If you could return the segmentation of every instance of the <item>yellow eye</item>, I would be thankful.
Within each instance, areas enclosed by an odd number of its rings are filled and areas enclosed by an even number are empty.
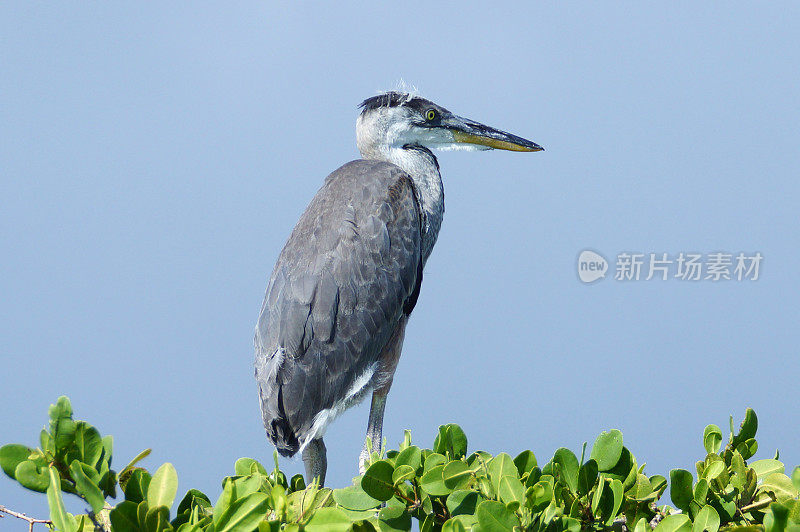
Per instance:
[[[437,115],[435,110],[431,109],[429,109],[426,113],[426,119],[429,121],[433,121],[436,117]]]

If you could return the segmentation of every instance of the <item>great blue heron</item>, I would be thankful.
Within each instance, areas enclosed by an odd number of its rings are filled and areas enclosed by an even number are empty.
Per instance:
[[[263,420],[269,440],[288,458],[301,450],[308,481],[317,476],[323,484],[327,465],[323,436],[329,423],[372,390],[372,399],[366,435],[378,448],[381,444],[384,407],[400,355],[407,320],[417,301],[425,264],[437,239],[444,212],[444,191],[438,163],[431,149],[500,149],[518,151],[542,151],[536,143],[458,116],[421,96],[398,92],[388,92],[364,100],[356,125],[357,146],[363,158],[348,163],[330,174],[301,217],[280,254],[270,278],[255,333],[255,375],[258,383]],[[369,453],[366,443],[359,457],[359,469],[363,474]]]

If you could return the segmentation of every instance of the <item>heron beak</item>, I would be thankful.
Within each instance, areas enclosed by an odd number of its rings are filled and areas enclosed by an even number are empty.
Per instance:
[[[451,119],[447,119],[443,125],[451,131],[455,142],[484,146],[488,149],[499,149],[513,151],[529,152],[544,151],[543,147],[531,141],[468,119],[452,115]]]

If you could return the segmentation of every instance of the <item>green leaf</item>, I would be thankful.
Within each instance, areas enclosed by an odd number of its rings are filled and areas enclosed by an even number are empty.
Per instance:
[[[268,476],[268,473],[264,466],[254,459],[247,457],[242,457],[237,459],[234,465],[236,475],[246,476],[257,472],[264,476]]]
[[[539,465],[533,452],[529,450],[525,450],[520,453],[513,461],[517,468],[518,473],[520,477],[529,472]]]
[[[236,478],[234,481],[234,493],[236,498],[242,498],[261,489],[263,476],[258,473],[254,473],[256,474]],[[298,474],[292,478],[292,483],[296,485],[298,482],[302,482],[302,475]],[[305,486],[303,483],[302,487],[298,487],[297,491],[301,491],[305,490]]]
[[[745,459],[742,454],[737,451],[733,451],[731,455],[730,466],[731,472],[743,478],[744,478],[746,474],[747,467],[745,463]]]
[[[66,512],[61,493],[60,486],[60,477],[54,466],[49,466],[48,470],[50,482],[47,491],[47,498],[50,511],[50,519],[58,532],[77,532],[77,524],[73,516]]]
[[[113,455],[113,435],[108,435],[101,438],[103,449],[102,448],[103,456],[101,459],[106,461],[108,466],[110,467]]]
[[[97,483],[99,488],[101,489],[105,497],[117,498],[116,487],[118,481],[116,473],[112,470],[107,470],[107,463],[104,461],[104,467],[101,467],[102,474]],[[89,466],[81,466],[85,469]]]
[[[658,494],[659,498],[667,486],[667,482],[666,478],[661,475],[652,475],[649,479],[653,492]]]
[[[758,423],[757,417],[755,413],[751,408],[747,408],[746,411],[745,417],[741,424],[739,433],[735,436],[732,441],[734,448],[740,443],[755,437],[757,431]]]
[[[151,453],[151,449],[148,448],[139,453],[136,457],[127,464],[119,474],[121,484],[125,482],[126,477],[131,474],[134,467],[136,463],[145,458]],[[123,490],[124,492],[124,486],[122,486]]]
[[[293,492],[289,495],[288,500],[289,516],[301,516],[305,518],[309,516],[317,509],[326,506],[330,506],[334,503],[331,489],[327,488],[323,488],[319,489],[314,486],[311,486],[305,490]],[[351,520],[365,519],[374,514],[369,514],[362,517],[358,517]],[[360,512],[349,511],[355,514]]]
[[[51,481],[51,477],[46,467],[38,465],[33,460],[24,460],[18,464],[14,472],[14,478],[24,487],[31,490],[43,493],[48,489]]]
[[[735,501],[731,500],[721,499],[717,501],[719,503],[719,507],[714,507],[720,514],[721,521],[726,522],[733,520],[735,516],[737,509]]]
[[[500,453],[489,461],[487,465],[488,472],[491,482],[493,488],[496,494],[498,492],[500,479],[505,475],[517,475],[517,468],[512,459],[507,453]]]
[[[784,532],[788,523],[788,518],[789,512],[788,508],[778,503],[772,503],[769,507],[764,517],[764,526],[766,532]]]
[[[385,460],[380,460],[373,463],[364,474],[361,480],[361,487],[367,494],[374,498],[385,501],[389,500],[394,494],[394,484],[392,478],[394,470],[392,464]]]
[[[600,475],[609,478],[615,478],[619,480],[623,483],[623,487],[627,489],[633,484],[638,473],[636,461],[634,457],[626,447],[624,446],[619,460],[616,465],[607,471],[602,471]]]
[[[33,451],[34,450],[26,446],[19,444],[10,444],[0,447],[0,466],[5,473],[7,475],[13,479],[15,479],[15,469],[20,463],[28,459],[28,458]]]
[[[451,515],[474,515],[477,505],[485,499],[478,494],[479,493],[469,490],[456,490],[447,497],[446,506]]]
[[[622,504],[623,500],[624,491],[622,483],[617,479],[611,479],[609,485],[613,498],[611,514],[606,521],[606,525],[610,525],[616,517],[619,510]]]
[[[793,484],[789,477],[782,473],[772,473],[764,478],[762,482],[758,488],[758,492],[765,493],[772,493],[777,501],[781,503],[794,498],[798,497],[798,490]]]
[[[234,499],[233,488],[233,481],[228,478],[223,482],[223,489],[213,509],[213,523],[215,527],[219,526],[219,522],[226,514],[231,507]],[[273,487],[273,498],[274,500],[273,507],[279,515],[285,506],[285,494],[282,486],[277,485]]]
[[[478,450],[472,453],[467,459],[467,463],[470,467],[475,468],[481,467],[481,463],[485,466],[492,458],[492,455],[485,451]]]
[[[638,474],[635,482],[631,488],[626,492],[626,496],[633,501],[655,501],[659,496],[654,491],[648,477],[643,474]]]
[[[446,464],[443,469],[442,475],[445,486],[450,489],[458,489],[467,487],[472,478],[472,472],[467,464],[460,460],[455,460]]]
[[[473,514],[469,515],[462,514],[462,515],[453,516],[453,518],[461,522],[467,530],[471,529],[477,532],[481,529],[479,528],[477,516]]]
[[[553,486],[548,480],[540,480],[533,486],[526,490],[526,506],[535,511],[541,511],[549,505],[552,500],[554,495]]]
[[[430,453],[425,456],[423,452],[424,460],[424,472],[428,472],[435,467],[440,465],[443,466],[447,462],[447,458],[443,455],[438,453]]]
[[[594,486],[598,477],[598,467],[597,462],[593,459],[589,459],[587,462],[580,466],[578,473],[578,481],[577,492],[580,496],[587,495]]]
[[[579,467],[577,458],[573,452],[568,449],[562,447],[562,448],[557,449],[552,460],[554,464],[558,464],[560,477],[567,485],[572,492],[577,492],[578,476],[578,471]]]
[[[289,484],[289,492],[293,492],[302,491],[306,489],[305,479],[302,474],[298,473],[291,477]],[[260,484],[260,478],[259,481]]]
[[[689,517],[684,514],[674,514],[668,516],[662,520],[654,530],[658,532],[692,532],[692,524]]]
[[[561,517],[561,527],[564,532],[581,532],[581,521],[577,519],[570,517]]]
[[[458,424],[448,424],[448,431],[450,438],[451,447],[449,450],[453,459],[458,459],[463,458],[466,456],[468,448],[468,440],[466,434]]]
[[[693,500],[701,507],[706,504],[709,488],[707,479],[701,478],[703,479],[699,479],[693,490]]]
[[[319,509],[312,514],[309,520],[304,526],[305,532],[346,532],[349,528],[351,524],[351,519],[343,512],[339,508],[327,507]]]
[[[513,502],[521,503],[523,501],[525,494],[525,489],[515,473],[514,475],[506,475],[501,478],[499,484],[498,494],[502,502],[509,504]]]
[[[145,517],[145,529],[149,532],[162,532],[172,529],[169,522],[169,510],[164,506],[160,506],[153,508],[149,508]]]
[[[422,454],[419,447],[411,445],[401,451],[395,458],[395,467],[398,467],[402,465],[407,465],[413,468],[416,472],[420,472],[422,464]]]
[[[449,494],[452,490],[445,485],[443,478],[443,473],[444,465],[438,465],[425,473],[420,479],[420,485],[425,492],[432,496],[444,496]]]
[[[172,505],[177,492],[178,480],[177,473],[173,465],[167,462],[161,465],[153,476],[149,484],[147,491],[147,500],[149,508],[155,508],[159,506],[164,506],[169,509]]]
[[[130,475],[127,481],[123,487],[123,491],[125,495],[125,499],[132,502],[139,503],[145,500],[148,492],[149,485],[151,481],[151,476],[146,470],[140,469],[135,469]]]
[[[421,532],[433,532],[436,523],[433,515],[429,513],[425,515],[424,519],[421,519],[421,522],[419,526]]]
[[[597,491],[595,492],[595,496],[592,501],[592,507],[594,515],[604,524],[612,523],[618,510],[616,504],[621,483],[618,479],[611,479],[607,478],[602,480],[602,491],[599,486]]]
[[[456,424],[447,424],[439,427],[439,433],[434,442],[434,452],[444,455],[449,456],[451,460],[461,458],[466,455],[467,447],[467,437],[461,428]]]
[[[139,525],[143,530],[147,530],[146,516],[149,509],[146,501],[143,501],[137,504],[137,518]]]
[[[590,458],[595,460],[599,471],[609,471],[618,463],[622,455],[623,443],[623,437],[621,431],[614,429],[608,432],[603,432],[598,436],[593,445]]]
[[[404,482],[412,480],[416,475],[415,469],[408,465],[404,464],[395,467],[392,475],[392,481],[395,486]]]
[[[399,447],[399,451],[403,451],[404,450],[412,444],[412,440],[411,431],[406,429],[405,431],[404,429],[404,436],[403,440],[400,444]]]
[[[358,511],[346,509],[347,508],[338,507],[338,509],[345,513],[351,521],[358,521],[363,520],[375,518],[376,512],[375,510]]]
[[[204,493],[196,489],[190,489],[179,503],[176,513],[178,515],[187,512],[191,512],[194,506],[199,506],[203,508],[208,508],[212,507],[210,500]]]
[[[511,530],[516,526],[520,526],[520,522],[514,513],[510,512],[502,502],[487,500],[482,502],[478,505],[476,513],[481,530],[481,532],[507,532]]]
[[[243,498],[238,499],[232,504],[215,525],[215,532],[227,532],[253,530],[266,515],[269,510],[268,497],[266,494],[258,492],[252,493]]]
[[[440,425],[438,431],[438,433],[434,441],[433,448],[433,452],[446,456],[448,447],[450,445],[449,438],[447,431],[447,425]]]
[[[682,469],[673,469],[670,473],[670,497],[675,506],[685,512],[689,511],[689,504],[693,498],[693,478],[691,473]]]
[[[746,500],[752,500],[754,494],[757,487],[757,476],[755,472],[752,468],[747,468],[746,474],[743,488],[741,494],[741,499]]]
[[[526,487],[530,487],[536,484],[540,479],[542,475],[541,469],[537,466],[530,470],[527,475],[525,482]]]
[[[748,459],[757,453],[758,446],[757,442],[753,437],[743,442],[741,442],[736,445],[736,450],[742,455],[744,459]]]
[[[73,442],[77,425],[72,418],[73,412],[69,399],[65,396],[60,396],[55,405],[51,405],[49,410],[50,424],[50,433],[53,439],[56,453],[60,454],[68,448]]]
[[[96,515],[102,511],[105,501],[103,494],[99,487],[87,476],[82,467],[79,459],[74,459],[70,465],[70,475],[75,482],[75,488],[79,495],[87,501]]]
[[[45,428],[40,431],[40,446],[42,451],[48,453],[52,455],[55,453],[55,444],[51,435]]]
[[[707,479],[714,479],[720,476],[725,470],[725,463],[721,460],[717,460],[710,462],[704,470],[703,477]]]
[[[789,511],[788,517],[791,522],[795,524],[800,524],[800,500],[796,499],[794,500],[785,502],[783,505],[786,506]],[[800,531],[792,531],[795,532],[800,532]]]
[[[750,464],[750,468],[754,469],[759,480],[761,480],[770,475],[776,473],[784,473],[784,464],[778,460],[772,459],[764,459],[755,461]]]
[[[542,518],[545,523],[549,523],[555,519],[562,515],[563,511],[558,505],[555,500],[544,510]]]
[[[800,490],[800,466],[796,466],[793,471],[792,474],[791,479],[796,489]]]
[[[382,501],[374,498],[369,495],[362,489],[360,485],[354,485],[346,488],[333,490],[333,497],[335,502],[341,506],[348,509],[357,511],[370,510],[378,507]]]
[[[707,453],[718,453],[721,447],[722,437],[722,431],[716,424],[711,424],[705,427],[703,438],[703,444]]]
[[[104,451],[102,439],[96,428],[83,421],[77,421],[74,437],[74,446],[68,451],[66,461],[70,463],[77,458],[83,463],[93,467],[97,465],[100,458]]]
[[[394,532],[409,531],[411,528],[411,517],[406,510],[404,506],[389,506],[381,509],[378,518],[378,524],[381,532]]]
[[[711,505],[704,505],[696,516],[692,528],[693,532],[718,532],[721,523],[720,518],[716,510]]]
[[[458,519],[454,518],[449,518],[442,526],[441,532],[466,532],[466,528],[462,522]]]
[[[114,532],[140,532],[140,528],[137,515],[137,503],[130,501],[123,501],[110,511],[110,517]]]

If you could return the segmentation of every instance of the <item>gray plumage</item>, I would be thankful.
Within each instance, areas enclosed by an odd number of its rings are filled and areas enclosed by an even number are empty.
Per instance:
[[[403,312],[410,313],[421,272],[421,237],[420,214],[410,177],[397,166],[381,161],[356,160],[341,167],[329,176],[300,219],[279,257],[269,283],[256,334],[257,358],[256,374],[262,405],[263,420],[270,440],[286,456],[293,455],[312,430],[315,418],[321,411],[333,409],[342,398],[358,400],[365,386],[360,386],[347,397],[359,377],[374,367],[374,379],[380,382],[381,374],[378,357],[392,334]]]
[[[277,260],[267,288],[255,334],[255,374],[258,385],[263,421],[269,439],[285,457],[302,450],[307,476],[324,480],[327,463],[323,436],[329,423],[340,413],[372,391],[372,401],[366,435],[380,449],[384,408],[402,346],[406,323],[419,294],[424,265],[436,241],[444,211],[444,191],[438,163],[430,148],[457,149],[502,149],[520,151],[540,151],[538,144],[456,115],[426,99],[403,93],[390,92],[364,100],[357,122],[357,144],[363,159],[348,163],[330,174],[299,220]],[[370,456],[366,444],[358,460],[362,473]]]

